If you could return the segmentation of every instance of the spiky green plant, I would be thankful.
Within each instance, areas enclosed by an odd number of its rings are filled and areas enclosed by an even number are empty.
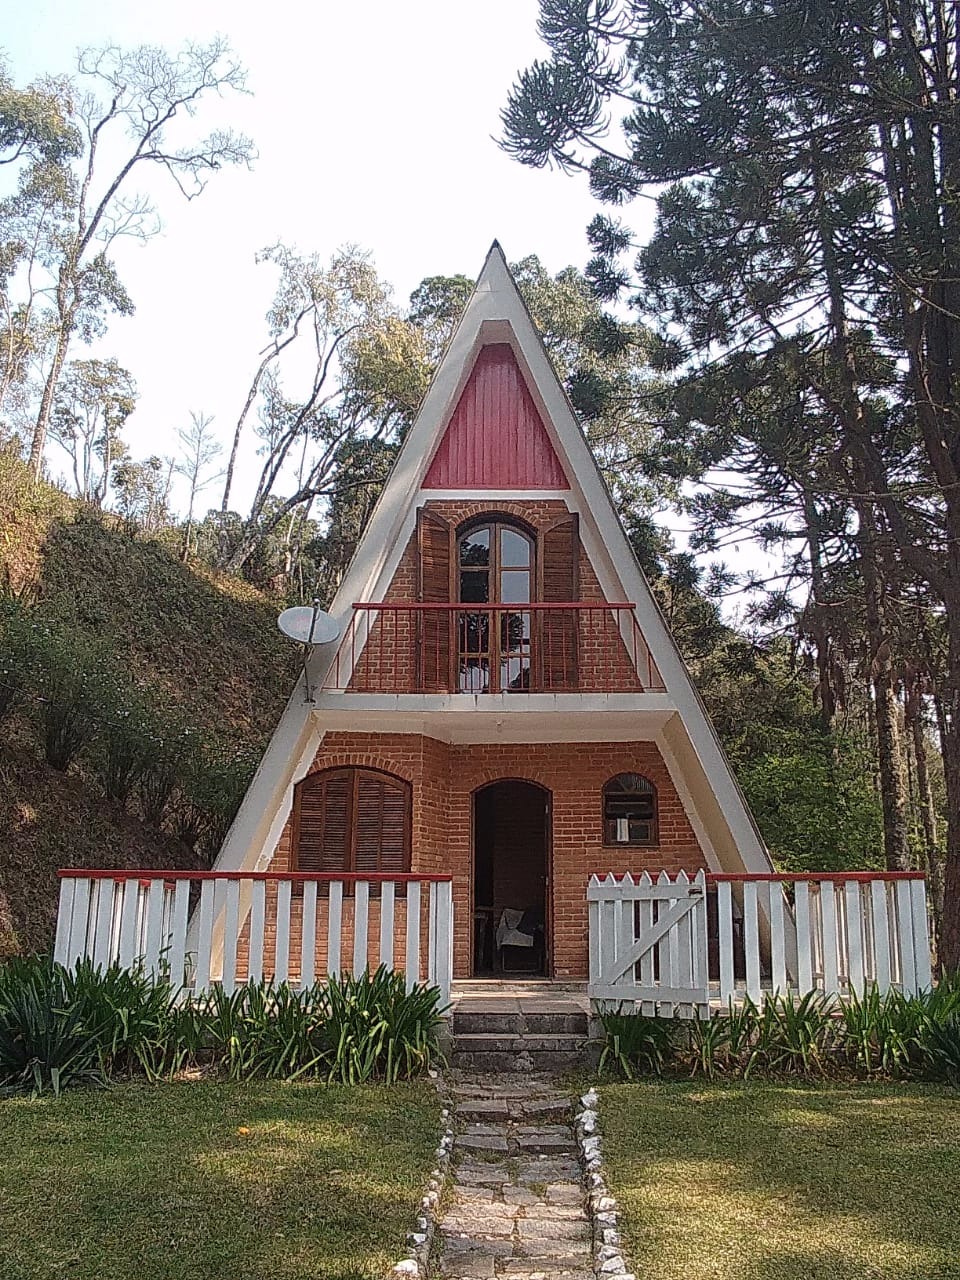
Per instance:
[[[677,1028],[673,1019],[650,1017],[632,1013],[608,1011],[601,1014],[600,1019],[604,1032],[604,1042],[599,1061],[599,1069],[602,1074],[608,1067],[613,1067],[629,1080],[637,1074],[661,1074],[665,1065],[673,1059],[676,1050]]]
[[[691,1076],[702,1075],[712,1079],[729,1064],[730,1030],[727,1018],[716,1015],[702,1019],[695,1019],[690,1023],[686,1048],[689,1059]]]

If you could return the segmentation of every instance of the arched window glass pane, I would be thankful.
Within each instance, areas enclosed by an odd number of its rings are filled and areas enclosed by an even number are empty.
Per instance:
[[[462,568],[475,567],[485,567],[489,565],[490,553],[490,528],[484,527],[475,530],[460,539],[460,564]]]
[[[501,572],[501,582],[500,603],[528,603],[530,599],[530,577],[529,572],[521,570],[509,570]]]
[[[500,549],[501,567],[507,568],[522,567],[528,567],[530,563],[530,545],[529,540],[517,531],[505,527],[500,529]]]

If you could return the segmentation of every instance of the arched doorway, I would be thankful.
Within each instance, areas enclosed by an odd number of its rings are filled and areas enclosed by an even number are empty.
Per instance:
[[[511,975],[548,976],[550,963],[549,932],[549,876],[551,825],[551,792],[536,784],[517,779],[506,779],[483,786],[474,793],[473,824],[474,867],[473,890],[474,926],[474,976]]]

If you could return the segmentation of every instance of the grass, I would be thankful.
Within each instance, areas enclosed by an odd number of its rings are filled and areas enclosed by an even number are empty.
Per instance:
[[[667,1280],[947,1280],[960,1277],[960,1222],[956,1198],[960,1177],[960,1093],[945,1088],[917,1085],[792,1085],[751,1082],[707,1084],[699,1082],[603,1085],[601,1107],[609,1182],[620,1203],[627,1256],[635,1273]]]
[[[435,1089],[427,1082],[390,1087],[332,1088],[275,1084],[237,1085],[204,1082],[151,1086],[132,1083],[103,1092],[79,1091],[54,1100],[0,1100],[0,1277],[10,1280],[256,1280],[379,1280],[400,1255],[432,1158],[439,1128],[439,1103]]]

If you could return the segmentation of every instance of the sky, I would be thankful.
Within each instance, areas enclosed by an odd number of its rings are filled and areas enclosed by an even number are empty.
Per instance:
[[[492,239],[499,239],[510,261],[535,252],[552,272],[589,259],[585,228],[597,209],[583,178],[524,168],[498,148],[499,114],[517,72],[542,52],[536,32],[537,0],[354,0],[353,4],[183,0],[148,5],[140,0],[7,0],[0,41],[17,84],[44,73],[72,71],[78,46],[158,44],[170,49],[224,34],[247,71],[250,96],[236,97],[202,117],[204,125],[222,119],[252,137],[260,155],[252,170],[227,170],[215,176],[201,198],[187,203],[169,182],[155,188],[164,230],[146,245],[124,242],[116,253],[120,274],[138,309],[134,318],[114,318],[96,354],[115,356],[137,380],[141,400],[125,431],[135,457],[175,451],[175,430],[188,424],[191,411],[213,415],[215,429],[227,440],[266,337],[264,318],[276,277],[253,261],[257,250],[280,239],[325,257],[348,242],[367,249],[402,303],[425,275],[478,273]],[[236,496],[249,496],[256,461],[247,459]]]

